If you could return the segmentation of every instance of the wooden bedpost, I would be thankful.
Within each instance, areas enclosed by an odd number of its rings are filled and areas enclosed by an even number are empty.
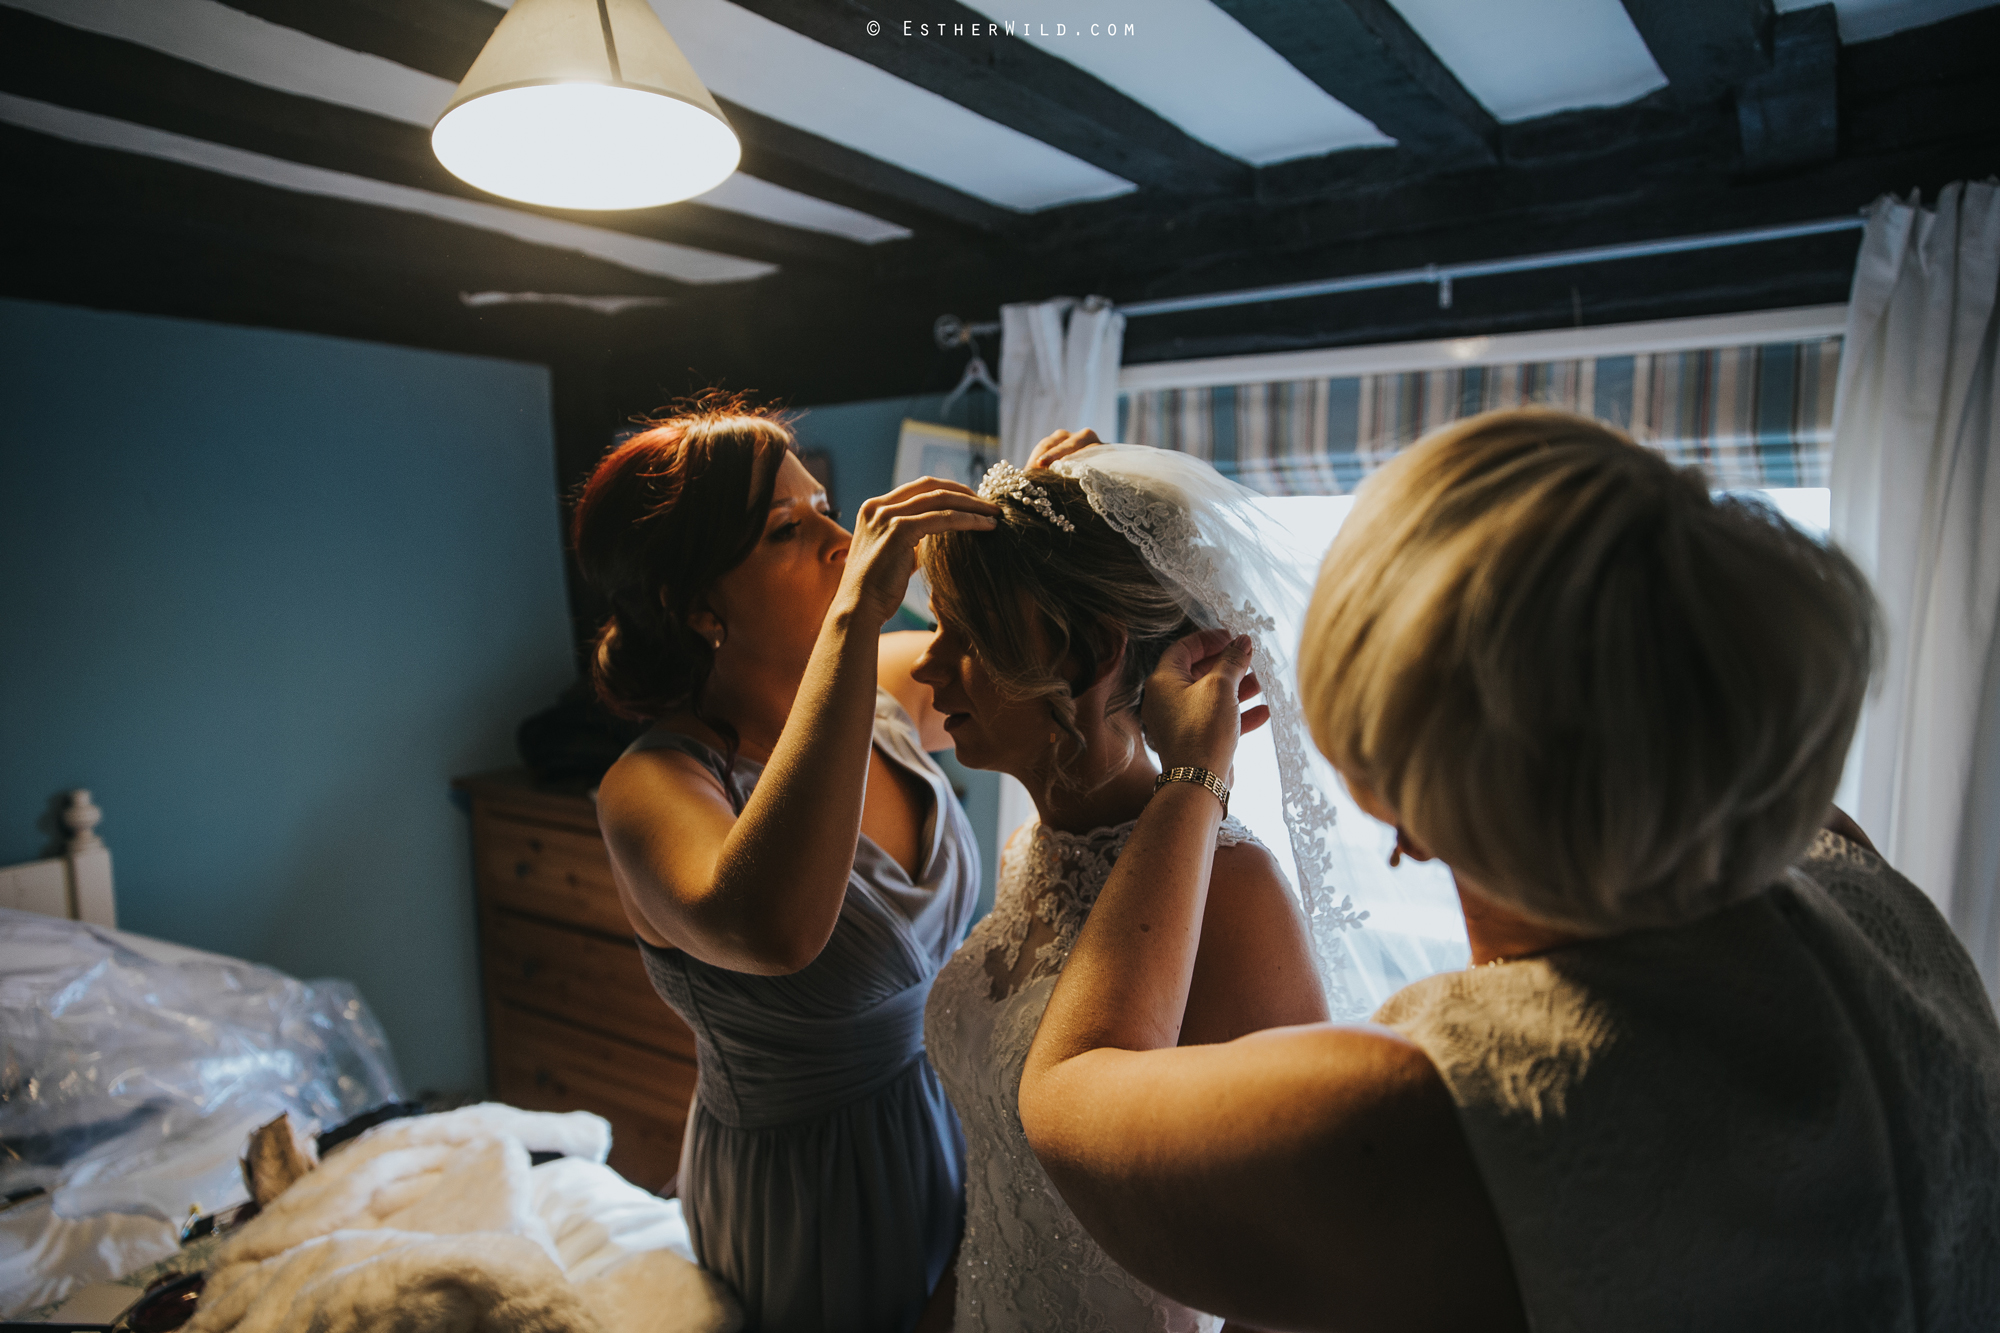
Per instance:
[[[114,928],[117,923],[110,851],[95,831],[103,813],[93,802],[89,790],[77,789],[70,793],[69,803],[62,814],[63,822],[70,832],[67,848],[74,919]]]

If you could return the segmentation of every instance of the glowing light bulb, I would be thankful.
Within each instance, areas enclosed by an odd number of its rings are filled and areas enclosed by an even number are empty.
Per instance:
[[[552,207],[603,210],[652,207],[692,197],[717,186],[737,167],[741,147],[728,126],[706,111],[671,96],[642,89],[587,83],[555,83],[497,90],[458,105],[437,122],[432,138],[434,153],[449,171],[479,188],[512,199]]]

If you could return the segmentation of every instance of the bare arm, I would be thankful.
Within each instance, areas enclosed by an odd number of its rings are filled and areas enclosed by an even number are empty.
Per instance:
[[[1302,916],[1272,854],[1254,843],[1216,849],[1179,1040],[1180,1045],[1221,1043],[1268,1028],[1327,1021],[1329,1014]]]
[[[924,631],[897,631],[880,635],[878,678],[881,687],[897,699],[916,725],[924,749],[932,753],[955,749],[955,743],[944,727],[945,715],[936,709],[930,687],[914,679],[912,673],[914,665],[935,635]]]
[[[710,775],[684,756],[642,753],[619,761],[599,789],[599,813],[626,907],[641,935],[731,970],[771,975],[798,971],[818,956],[837,921],[857,843],[872,737],[880,626],[894,610],[913,570],[915,542],[930,532],[991,527],[993,507],[961,486],[924,478],[863,505],[841,584],[815,643],[794,702],[765,770],[740,816],[730,817],[726,798]]]
[[[1070,955],[1026,1063],[1019,1106],[1031,1145],[1080,1220],[1112,1257],[1155,1287],[1189,1304],[1263,1328],[1517,1327],[1521,1316],[1503,1241],[1443,1083],[1421,1051],[1386,1030],[1319,1025],[1257,1033],[1225,1044],[1176,1046],[1197,971],[1218,803],[1203,789],[1180,783],[1163,788],[1148,805]],[[1147,688],[1147,727],[1166,761],[1225,771],[1234,750],[1238,685],[1248,667],[1248,652],[1233,645],[1211,671],[1198,676],[1194,657],[1219,645],[1221,636],[1199,636],[1169,653]],[[1161,711],[1173,697],[1181,701],[1179,721]]]
[[[1144,1051],[1105,1048],[1089,1051],[1023,1078],[1021,1108],[1032,1146],[1067,1203],[1112,1258],[1151,1286],[1189,1305],[1256,1328],[1298,1330],[1508,1329],[1525,1327],[1502,1236],[1444,1086],[1422,1052],[1386,1030],[1316,1025],[1257,1033],[1223,1045]]]

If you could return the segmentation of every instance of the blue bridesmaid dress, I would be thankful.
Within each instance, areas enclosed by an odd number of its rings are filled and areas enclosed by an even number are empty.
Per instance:
[[[678,1188],[701,1263],[732,1285],[745,1306],[749,1329],[772,1333],[886,1333],[911,1329],[951,1255],[962,1221],[964,1147],[957,1119],[923,1051],[923,1014],[933,978],[970,929],[979,887],[979,854],[968,822],[943,773],[922,749],[914,724],[891,696],[878,692],[873,745],[932,791],[922,864],[916,880],[865,836],[861,836],[836,927],[819,958],[795,975],[761,976],[728,971],[673,950],[641,944],[653,986],[697,1035],[699,1082],[684,1141]],[[690,737],[656,728],[631,748],[675,749],[715,771],[739,812],[763,767],[739,756],[732,775],[719,752]]]

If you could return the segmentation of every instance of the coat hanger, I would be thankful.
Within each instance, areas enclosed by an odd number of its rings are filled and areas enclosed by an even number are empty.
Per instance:
[[[992,376],[975,342],[968,336],[965,340],[972,348],[972,354],[955,388],[945,397],[942,413],[948,414],[952,406],[975,385],[984,387],[997,397],[1000,391],[998,383]]]

